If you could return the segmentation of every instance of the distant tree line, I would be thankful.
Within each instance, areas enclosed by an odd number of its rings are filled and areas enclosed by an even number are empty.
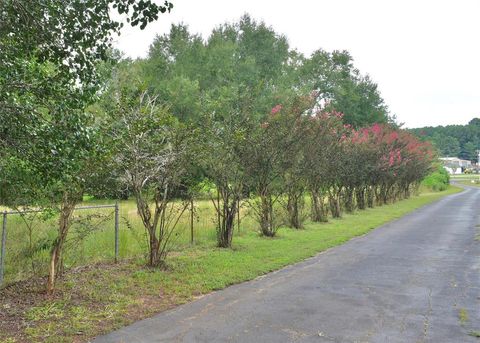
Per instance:
[[[423,140],[430,140],[438,150],[440,155],[444,157],[457,157],[475,162],[478,162],[478,155],[477,150],[480,150],[480,118],[474,118],[466,125],[452,125],[432,127],[425,127],[412,129],[408,130],[413,133]]]

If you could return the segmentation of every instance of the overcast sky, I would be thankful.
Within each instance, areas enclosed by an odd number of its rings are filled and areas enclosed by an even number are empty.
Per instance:
[[[327,50],[348,50],[352,55],[358,68],[365,74],[369,74],[377,84],[392,113],[407,127],[465,124],[474,117],[480,117],[480,0],[454,0],[449,1],[435,0],[378,0],[298,0],[292,1],[268,0],[171,0],[175,7],[170,14],[161,15],[159,20],[143,31],[127,28],[114,44],[129,57],[144,57],[155,35],[168,32],[171,24],[183,22],[188,25],[191,31],[207,37],[214,27],[221,23],[236,21],[245,13],[249,13],[253,18],[264,21],[277,32],[285,35],[289,40],[290,45],[307,55],[319,48]]]

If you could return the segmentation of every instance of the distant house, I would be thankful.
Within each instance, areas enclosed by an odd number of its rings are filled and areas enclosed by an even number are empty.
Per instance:
[[[467,169],[471,169],[472,167],[472,161],[460,159],[456,157],[442,157],[444,158],[440,158],[440,159],[443,163],[444,168],[450,173],[448,174],[461,174]]]

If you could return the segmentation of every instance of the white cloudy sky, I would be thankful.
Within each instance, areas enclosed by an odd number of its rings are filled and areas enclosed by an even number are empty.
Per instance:
[[[465,124],[474,116],[480,117],[480,0],[474,0],[394,0],[297,0],[293,1],[257,0],[171,0],[174,4],[173,12],[161,16],[158,22],[151,24],[145,31],[125,29],[122,36],[116,39],[116,46],[131,57],[144,57],[155,35],[168,32],[171,24],[182,22],[188,24],[192,32],[200,33],[206,38],[212,28],[221,23],[236,21],[245,13],[249,13],[253,18],[264,21],[278,32],[287,36],[291,45],[307,55],[320,47],[327,50],[342,49],[349,50],[355,60],[355,64],[363,73],[367,73],[379,84],[379,88],[391,110],[406,127],[417,127],[429,125]]]

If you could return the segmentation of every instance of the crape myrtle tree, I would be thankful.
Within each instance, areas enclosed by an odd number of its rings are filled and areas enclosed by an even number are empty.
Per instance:
[[[342,113],[323,111],[309,117],[305,133],[308,143],[304,145],[304,172],[312,203],[311,217],[315,221],[327,221],[327,213],[324,197],[326,193],[332,217],[339,217],[343,209],[350,212],[379,204],[383,204],[407,197],[410,193],[430,171],[434,156],[430,144],[422,142],[407,132],[386,124],[375,124],[369,127],[354,130],[351,125],[343,123]]]
[[[289,110],[292,117],[290,126],[295,134],[295,138],[288,153],[285,157],[287,162],[283,168],[282,181],[284,189],[284,195],[282,199],[287,217],[287,222],[290,227],[297,229],[302,229],[306,218],[304,210],[305,200],[305,193],[307,184],[306,180],[305,145],[307,141],[305,132],[306,128],[309,124],[307,118],[316,98],[316,93],[307,96],[297,97]]]
[[[148,266],[160,266],[164,264],[169,250],[169,245],[174,235],[179,219],[188,207],[188,202],[175,202],[174,198],[181,186],[185,171],[188,144],[189,140],[184,129],[177,119],[170,114],[166,108],[158,105],[155,98],[140,86],[135,90],[120,91],[117,95],[117,101],[112,112],[108,114],[108,129],[113,151],[112,155],[115,166],[120,172],[123,183],[127,185],[135,198],[138,213],[147,233],[149,247]]]
[[[399,178],[398,183],[397,198],[408,198],[411,194],[412,191],[416,191],[418,188],[422,179],[432,172],[434,167],[434,162],[437,157],[432,146],[429,142],[421,142],[412,134],[403,130],[399,132],[399,137],[403,142],[403,147],[401,151],[401,162],[398,173]]]
[[[242,151],[248,143],[248,127],[250,124],[247,118],[242,118],[240,114],[237,116],[232,116],[228,118],[223,122],[219,122],[212,119],[206,119],[203,131],[206,136],[202,135],[203,153],[200,157],[202,166],[204,173],[215,186],[216,193],[210,192],[210,196],[215,209],[216,215],[217,245],[223,248],[227,248],[231,247],[233,237],[235,221],[238,209],[238,204],[243,195],[245,182],[245,174],[242,164]]]
[[[94,100],[100,83],[97,65],[108,58],[108,51],[111,46],[111,35],[120,32],[123,23],[110,17],[112,8],[124,16],[131,25],[143,28],[150,22],[157,19],[159,14],[172,9],[170,2],[160,6],[149,0],[75,0],[67,2],[59,0],[28,1],[24,0],[5,0],[0,3],[0,157],[0,182],[2,190],[2,203],[11,206],[12,194],[16,194],[15,202],[21,201],[26,204],[58,207],[60,212],[57,236],[52,244],[47,290],[53,292],[65,241],[70,225],[74,206],[82,197],[84,181],[99,150],[91,118],[83,113],[84,108]]]
[[[328,178],[331,182],[327,190],[329,207],[330,212],[333,218],[339,218],[342,216],[343,206],[342,199],[345,189],[345,180],[351,175],[352,169],[348,167],[350,166],[347,152],[349,148],[348,141],[348,137],[351,132],[350,130],[351,126],[348,124],[336,128],[330,133],[338,138],[337,144],[333,145],[334,151],[332,158],[329,162],[329,169]],[[331,111],[331,113],[341,119],[344,117],[342,112]]]
[[[291,89],[290,78],[292,74],[286,71],[290,66],[290,60],[296,61],[285,38],[277,34],[263,23],[258,23],[245,15],[236,23],[222,25],[214,29],[211,35],[205,40],[188,32],[187,26],[175,24],[167,35],[158,36],[150,48],[149,56],[142,64],[147,82],[154,92],[161,94],[162,98],[169,99],[172,114],[183,121],[194,123],[200,128],[201,138],[198,145],[204,147],[199,155],[199,163],[206,178],[216,186],[212,195],[217,215],[218,246],[230,247],[232,242],[234,221],[238,208],[238,201],[243,198],[247,191],[245,187],[244,150],[252,133],[256,130],[272,107],[280,102],[273,97],[281,93],[279,89]]]
[[[210,194],[216,213],[217,245],[223,248],[231,247],[238,208],[238,204],[243,195],[245,180],[245,175],[242,165],[242,150],[247,144],[249,128],[252,124],[253,95],[247,86],[238,79],[239,75],[235,69],[241,65],[238,53],[238,29],[230,24],[216,28],[206,44],[206,49],[208,58],[205,62],[205,75],[209,78],[201,81],[210,87],[202,90],[203,96],[202,110],[203,116],[201,125],[202,129],[201,142],[204,147],[200,162],[206,176],[215,186],[216,194]]]
[[[295,158],[300,150],[299,146],[303,133],[299,124],[302,113],[296,113],[292,111],[292,106],[277,104],[263,122],[259,124],[250,132],[249,141],[244,151],[245,155],[243,159],[247,178],[247,187],[252,193],[248,201],[250,207],[253,211],[259,222],[261,234],[268,237],[273,237],[283,222],[277,205],[278,201],[285,193],[283,178],[286,169],[291,168]]]
[[[305,136],[306,141],[303,146],[305,159],[304,160],[304,172],[307,188],[311,198],[311,219],[315,222],[324,222],[328,221],[328,193],[335,183],[337,176],[338,159],[341,154],[341,139],[344,130],[344,126],[341,115],[337,112],[317,111],[318,112],[308,118],[308,125],[306,125]]]
[[[369,129],[360,129],[353,131],[349,138],[350,140],[350,146],[349,153],[347,155],[347,161],[352,164],[355,171],[351,176],[351,186],[353,185],[355,195],[356,207],[361,210],[374,205],[373,188],[375,185],[376,176],[375,169],[376,163],[378,156],[376,147],[369,138]],[[349,210],[353,211],[353,198],[348,201],[352,207]]]
[[[419,183],[431,170],[431,166],[435,157],[432,147],[428,142],[422,142],[411,134],[403,130],[399,130],[389,125],[375,124],[370,127],[360,130],[354,134],[352,140],[353,144],[365,145],[366,150],[363,154],[371,167],[365,173],[368,184],[366,187],[367,191],[367,205],[372,208],[374,201],[374,197],[376,203],[380,205],[388,203],[409,196],[412,187],[415,188]],[[369,195],[369,189],[373,190],[372,195]]]
[[[376,188],[376,194],[377,204],[386,204],[395,199],[395,186],[398,180],[399,167],[400,167],[402,160],[401,151],[404,143],[399,138],[399,133],[392,128],[384,125],[374,124],[371,128],[373,139],[377,147],[379,154],[377,161],[377,166],[380,176],[378,185]]]
[[[365,198],[366,188],[370,181],[371,176],[372,162],[375,166],[375,160],[370,159],[373,151],[362,139],[361,132],[354,130],[347,124],[344,126],[348,134],[342,139],[343,143],[342,158],[343,162],[339,173],[341,182],[344,186],[343,191],[343,202],[346,213],[352,213],[357,206],[361,210],[366,208]]]

